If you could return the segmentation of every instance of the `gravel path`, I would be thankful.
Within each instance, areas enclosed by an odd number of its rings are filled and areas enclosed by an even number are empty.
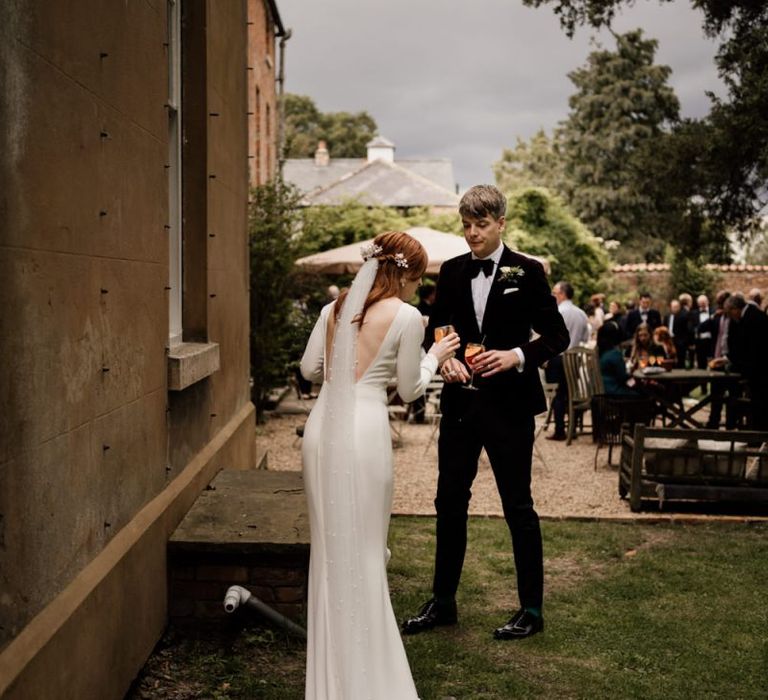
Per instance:
[[[618,497],[618,450],[614,448],[613,467],[607,464],[608,452],[606,447],[600,450],[597,470],[594,469],[595,448],[590,435],[581,436],[569,446],[562,442],[548,441],[542,433],[537,441],[539,453],[534,453],[532,486],[537,512],[543,517],[602,517],[635,519],[660,517],[655,511],[638,514],[631,513],[628,503]],[[435,441],[429,441],[433,426],[402,423],[402,444],[394,450],[395,469],[393,514],[434,515],[433,501],[436,489],[437,469],[437,453]],[[295,429],[306,421],[306,413],[296,400],[289,397],[282,402],[276,412],[271,413],[267,424],[258,428],[257,441],[259,451],[268,451],[268,468],[276,470],[301,470],[300,441],[296,439]],[[474,486],[470,514],[497,516],[503,513],[488,460],[483,453]]]

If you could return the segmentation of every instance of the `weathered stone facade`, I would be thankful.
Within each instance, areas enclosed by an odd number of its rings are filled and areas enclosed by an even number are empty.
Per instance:
[[[0,350],[4,361],[0,419],[0,645],[0,696],[6,698],[121,698],[160,635],[167,619],[166,542],[205,485],[222,468],[251,468],[254,457],[254,413],[249,394],[249,313],[247,235],[249,65],[248,52],[248,2],[203,0],[129,2],[84,0],[73,14],[70,4],[20,0],[0,5]],[[203,369],[196,367],[189,387],[168,390],[169,295],[183,283],[182,340],[213,348]],[[181,277],[169,273],[172,205],[170,114],[178,107],[181,117]],[[168,24],[172,11],[179,11],[181,105],[169,97],[171,37]]]

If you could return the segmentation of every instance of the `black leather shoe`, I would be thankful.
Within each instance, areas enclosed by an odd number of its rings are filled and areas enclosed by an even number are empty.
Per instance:
[[[561,434],[555,433],[554,434],[545,436],[547,440],[558,441],[564,441],[568,438],[565,434]]]
[[[501,640],[509,640],[522,639],[533,635],[543,630],[544,625],[543,618],[535,615],[523,609],[521,609],[511,618],[507,624],[502,627],[498,628],[494,631],[494,638]]]
[[[421,609],[417,616],[407,619],[402,624],[401,629],[404,634],[416,634],[433,629],[436,626],[443,626],[456,624],[457,620],[457,608],[454,600],[449,604],[439,604],[437,600],[433,598],[428,601]]]

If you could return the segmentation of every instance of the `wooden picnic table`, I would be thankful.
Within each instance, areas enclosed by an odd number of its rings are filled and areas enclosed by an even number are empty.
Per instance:
[[[693,416],[712,401],[712,384],[734,385],[741,381],[741,374],[716,370],[686,369],[673,369],[668,371],[648,373],[641,368],[631,374],[643,390],[653,397],[662,408],[670,421],[669,427],[679,427],[702,428],[703,424]],[[692,406],[687,409],[682,399],[689,395],[696,386],[706,387],[703,396]],[[654,391],[650,388],[654,383],[663,390]]]

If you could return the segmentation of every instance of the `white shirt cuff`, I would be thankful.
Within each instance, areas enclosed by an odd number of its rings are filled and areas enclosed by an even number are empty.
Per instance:
[[[439,368],[439,364],[438,359],[434,354],[430,353],[426,353],[423,357],[421,362],[421,366],[427,369],[431,369],[433,375],[437,372]]]
[[[519,373],[521,373],[524,371],[525,361],[525,356],[521,348],[517,347],[512,350],[517,354],[520,360],[520,364],[516,368]]]

